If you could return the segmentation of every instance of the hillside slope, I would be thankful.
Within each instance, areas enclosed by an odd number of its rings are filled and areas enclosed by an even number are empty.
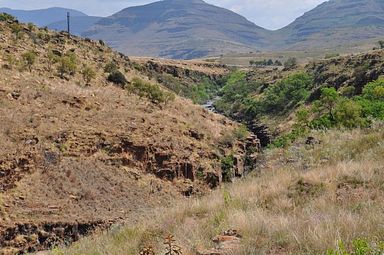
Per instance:
[[[334,49],[338,47],[345,47],[375,39],[381,39],[384,31],[384,2],[380,0],[331,0],[323,3],[317,7],[298,18],[293,23],[275,33],[280,36],[279,42],[275,46],[292,49],[300,49],[304,48],[309,49],[313,48]]]
[[[256,174],[245,179],[217,190],[208,196],[179,204],[173,208],[160,208],[158,217],[142,217],[138,224],[126,226],[112,233],[103,233],[93,238],[87,238],[70,247],[58,250],[68,255],[119,254],[123,251],[133,255],[151,246],[155,254],[165,254],[166,247],[162,239],[170,233],[174,235],[175,244],[181,247],[183,254],[216,255],[239,254],[277,254],[281,255],[296,254],[326,254],[339,255],[341,250],[345,254],[382,254],[384,250],[383,201],[384,161],[382,155],[384,151],[384,131],[382,123],[368,130],[320,131],[309,134],[322,142],[315,145],[305,145],[305,139],[301,139],[291,146],[285,149],[268,150]]]
[[[74,241],[100,227],[104,228],[115,222],[134,222],[139,214],[144,214],[160,204],[169,205],[176,199],[197,194],[203,194],[221,183],[224,173],[221,168],[221,159],[233,153],[237,160],[233,168],[237,176],[241,176],[245,170],[251,155],[245,150],[251,146],[259,146],[255,136],[248,140],[233,136],[238,125],[223,117],[209,112],[178,96],[172,101],[160,103],[153,98],[169,92],[148,78],[144,66],[136,69],[130,59],[99,43],[35,28],[31,29],[8,18],[0,23],[0,123],[0,209],[0,254],[18,254],[24,251],[31,252]],[[125,89],[107,81],[104,69],[112,61],[129,81]],[[150,82],[158,94],[143,94],[144,88],[132,88]],[[95,71],[90,82],[86,82],[84,78],[90,67]],[[66,68],[63,75],[57,72]]]
[[[122,52],[136,56],[156,56],[160,57],[189,59],[240,51],[245,52],[251,51],[256,47],[260,47],[266,44],[265,36],[266,30],[258,27],[241,16],[231,11],[208,4],[200,0],[166,0],[142,6],[128,8],[101,20],[92,28],[82,34],[83,36],[105,40],[108,44]]]

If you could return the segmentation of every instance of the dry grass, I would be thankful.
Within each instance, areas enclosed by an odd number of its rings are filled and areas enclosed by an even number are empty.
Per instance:
[[[313,134],[323,142],[319,145],[306,147],[303,142],[297,144],[286,150],[274,150],[266,152],[265,157],[266,165],[254,176],[224,187],[203,198],[177,204],[172,208],[157,209],[156,217],[145,218],[136,225],[118,228],[94,237],[87,238],[65,250],[65,254],[129,254],[137,254],[140,249],[148,244],[154,246],[158,252],[162,251],[162,238],[168,233],[173,233],[187,254],[196,254],[197,250],[212,246],[210,239],[228,228],[238,229],[243,236],[241,254],[323,254],[329,249],[334,247],[339,239],[348,244],[358,238],[365,238],[372,242],[382,241],[384,236],[384,212],[383,208],[384,198],[384,131],[381,125],[368,130],[336,131]]]

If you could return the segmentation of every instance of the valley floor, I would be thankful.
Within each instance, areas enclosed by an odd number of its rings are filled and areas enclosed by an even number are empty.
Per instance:
[[[113,228],[109,231],[92,237],[88,237],[68,248],[55,250],[52,254],[139,254],[142,249],[152,247],[156,254],[165,254],[163,242],[166,235],[173,234],[177,243],[185,254],[327,254],[348,254],[346,250],[359,249],[363,252],[350,254],[381,254],[384,240],[384,159],[384,124],[377,124],[369,129],[319,132],[310,134],[316,139],[310,144],[306,144],[306,140],[300,140],[288,148],[267,150],[259,164],[259,169],[247,178],[222,187],[206,197],[191,199],[186,202],[175,202],[172,208],[160,208],[155,211],[156,217],[143,215],[138,224]],[[230,234],[214,237],[228,230]],[[237,237],[228,237],[233,233],[238,233]]]

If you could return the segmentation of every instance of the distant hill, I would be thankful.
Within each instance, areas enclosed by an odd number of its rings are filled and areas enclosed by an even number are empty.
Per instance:
[[[101,17],[89,16],[81,16],[79,17],[72,17],[71,20],[71,33],[76,35],[80,35],[85,31],[89,29],[101,19]],[[67,23],[66,19],[61,21],[55,22],[47,25],[48,28],[58,31],[65,31],[67,28]]]
[[[7,12],[17,17],[20,21],[30,22],[56,30],[66,30],[66,14],[68,10],[71,14],[71,30],[73,34],[103,40],[110,46],[128,55],[184,59],[203,58],[203,57],[255,52],[259,51],[317,51],[348,52],[371,48],[374,43],[384,37],[384,0],[330,0],[321,4],[312,10],[306,13],[287,26],[277,31],[270,31],[256,25],[245,18],[229,10],[208,4],[201,0],[164,0],[145,5],[127,8],[111,16],[105,18],[88,16],[81,12],[75,10],[60,8],[52,8],[43,10],[27,11],[0,9],[0,12]]]
[[[113,47],[124,53],[137,56],[156,56],[160,57],[189,59],[234,52],[248,52],[267,45],[267,30],[257,26],[243,17],[231,11],[208,4],[200,0],[165,0],[146,5],[127,8],[109,17],[102,19],[90,29],[82,34],[84,36],[103,40]]]
[[[297,19],[291,24],[275,33],[280,37],[275,47],[284,48],[288,47],[291,48],[325,48],[344,47],[350,44],[356,44],[370,39],[381,38],[384,34],[384,0],[330,0],[320,5]]]
[[[0,13],[3,12],[10,14],[13,16],[17,17],[18,20],[22,22],[27,23],[31,22],[39,26],[46,26],[52,23],[61,21],[66,19],[67,13],[69,11],[72,17],[83,17],[87,16],[87,15],[79,11],[71,9],[55,7],[53,8],[44,9],[38,10],[15,10],[7,8],[0,8]]]

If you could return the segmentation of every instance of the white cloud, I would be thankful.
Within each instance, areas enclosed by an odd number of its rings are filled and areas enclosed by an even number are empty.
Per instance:
[[[206,2],[226,8],[230,9],[244,16],[258,25],[270,29],[275,29],[280,28],[288,24],[305,12],[313,8],[326,0],[206,0]],[[129,6],[144,4],[155,1],[153,0],[72,0],[0,0],[0,6],[21,9],[33,9],[46,8],[56,6],[77,9],[91,15],[95,15],[106,16],[118,11]]]

